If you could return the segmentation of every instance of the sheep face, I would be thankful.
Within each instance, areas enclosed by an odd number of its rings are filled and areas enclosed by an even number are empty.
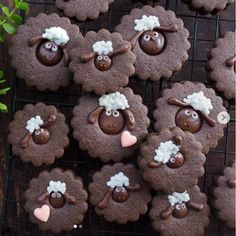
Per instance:
[[[94,63],[95,63],[95,67],[99,70],[102,71],[106,71],[110,69],[112,65],[112,61],[110,57],[107,55],[99,55],[97,56],[96,57]]]
[[[113,191],[112,196],[113,200],[120,203],[127,201],[129,197],[129,193],[127,189],[124,187],[115,187]]]
[[[141,48],[146,54],[151,55],[156,55],[160,54],[163,50],[165,46],[165,37],[163,34],[156,30],[148,30],[150,31],[146,31],[140,36],[139,41],[139,43]]]
[[[40,145],[44,144],[48,142],[50,137],[50,133],[49,133],[48,129],[44,128],[38,128],[40,129],[36,129],[33,133],[33,140],[35,143]]]
[[[41,63],[48,66],[52,66],[57,64],[61,61],[63,54],[62,50],[55,42],[46,40],[48,41],[45,41],[41,44],[38,46],[37,53],[37,57]]]
[[[182,153],[178,152],[176,154],[172,154],[169,160],[166,164],[169,168],[175,169],[181,167],[183,165],[184,161],[184,157]]]
[[[49,201],[52,206],[52,207],[57,208],[62,208],[65,204],[65,199],[62,193],[58,192],[51,192],[49,197]]]
[[[115,135],[120,133],[123,129],[125,125],[125,119],[121,110],[111,111],[113,110],[109,111],[103,110],[98,119],[98,122],[101,129],[104,133],[111,135]]]
[[[182,130],[191,132],[192,133],[196,133],[201,129],[202,123],[202,119],[199,113],[190,107],[184,107],[186,108],[181,108],[177,113],[175,118],[175,122],[177,126],[181,128]]]
[[[188,207],[187,207],[186,203],[176,203],[174,206],[174,211],[173,209],[172,215],[176,218],[183,218],[187,216],[189,211]]]

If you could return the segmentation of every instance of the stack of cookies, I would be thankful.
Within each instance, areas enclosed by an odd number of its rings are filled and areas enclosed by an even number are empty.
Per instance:
[[[168,79],[180,70],[187,59],[190,46],[188,39],[189,33],[181,19],[176,17],[175,13],[160,6],[152,7],[146,4],[145,7],[133,9],[129,15],[123,16],[114,33],[102,28],[98,32],[90,31],[83,37],[78,26],[71,23],[67,17],[61,17],[55,13],[48,15],[42,13],[35,17],[28,18],[25,24],[19,27],[17,34],[13,37],[11,47],[9,52],[18,77],[25,80],[27,86],[34,86],[41,91],[54,90],[69,85],[73,76],[73,82],[81,86],[86,93],[74,107],[72,120],[73,136],[78,142],[80,149],[88,152],[90,158],[99,158],[103,162],[114,162],[103,166],[101,170],[94,174],[88,188],[89,200],[98,215],[102,215],[108,221],[113,221],[124,224],[130,221],[137,221],[141,215],[147,213],[151,200],[150,217],[154,229],[165,235],[204,235],[204,229],[208,224],[209,209],[206,195],[202,193],[197,185],[200,177],[204,175],[204,166],[209,149],[217,146],[219,140],[223,137],[226,124],[218,121],[217,117],[220,112],[226,112],[222,98],[216,95],[214,90],[201,83],[190,82],[176,83],[170,88],[163,90],[162,97],[157,100],[153,115],[155,122],[151,131],[147,108],[143,103],[141,96],[134,94],[133,90],[127,86],[131,76],[135,75],[142,80],[151,80],[157,83],[162,78]],[[83,180],[74,175],[73,171],[56,168],[49,172],[45,171],[31,181],[25,195],[25,209],[29,214],[31,221],[39,225],[40,229],[59,233],[64,230],[69,231],[77,224],[81,223],[88,208],[87,202],[88,194],[83,185]],[[16,112],[13,120],[10,124],[8,141],[12,146],[12,152],[26,162],[31,162],[34,166],[50,165],[63,156],[65,148],[69,145],[69,129],[64,116],[55,106],[39,103],[33,105],[28,103],[22,110]],[[235,99],[235,74],[234,67],[236,59],[233,48],[235,33],[229,31],[224,38],[217,41],[216,46],[209,54],[209,62],[207,66],[210,78],[216,81],[216,88],[223,92],[227,99]],[[107,11],[112,0],[73,0],[56,0],[56,6],[69,17],[75,17],[79,20],[94,19],[101,13]],[[227,219],[221,214],[220,219],[227,221],[232,228],[233,223],[228,220],[230,211],[226,211]],[[229,183],[235,187],[235,179],[231,175]],[[137,157],[135,162],[128,163],[132,157]],[[216,198],[222,197],[218,192],[214,190]],[[214,207],[222,212],[217,202]],[[187,1],[191,7],[196,1]],[[151,195],[151,188],[156,192]],[[212,13],[215,8],[208,11]]]

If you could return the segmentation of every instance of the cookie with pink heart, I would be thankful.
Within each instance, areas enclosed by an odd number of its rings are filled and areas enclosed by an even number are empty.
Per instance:
[[[29,213],[30,219],[33,223],[37,223],[40,229],[46,231],[50,231],[54,233],[59,233],[62,231],[68,231],[72,230],[74,225],[79,224],[83,221],[84,215],[88,208],[87,203],[87,197],[88,195],[83,186],[82,180],[74,175],[72,171],[68,170],[64,171],[58,168],[56,168],[50,172],[44,171],[39,174],[38,178],[35,178],[30,181],[29,188],[25,193],[25,197],[26,201],[25,206],[25,210]]]
[[[131,157],[146,137],[148,133],[147,129],[150,123],[150,121],[147,115],[148,111],[146,106],[142,104],[142,99],[139,95],[135,95],[131,88],[125,87],[127,88],[122,88],[118,91],[110,94],[105,94],[100,97],[92,94],[85,95],[79,100],[79,104],[74,109],[74,117],[71,123],[74,130],[73,135],[75,139],[79,141],[79,145],[82,150],[87,150],[90,156],[93,158],[99,157],[102,161],[106,162],[111,160],[118,162],[125,158]]]

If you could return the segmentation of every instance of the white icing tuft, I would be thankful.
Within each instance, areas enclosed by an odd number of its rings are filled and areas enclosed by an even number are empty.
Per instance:
[[[37,117],[33,117],[29,120],[27,122],[26,130],[28,130],[28,132],[32,133],[36,130],[40,128],[40,125],[44,125],[42,124],[44,123],[40,116],[35,116]]]
[[[200,92],[191,94],[192,95],[188,95],[187,98],[184,98],[183,101],[187,104],[193,107],[193,109],[200,111],[205,114],[208,115],[209,115],[211,109],[213,109],[213,107],[210,99],[205,97],[203,92],[201,90]]]
[[[55,193],[60,192],[63,194],[66,192],[66,184],[64,182],[58,181],[50,181],[48,187],[47,186],[47,191],[48,193],[55,192]]]
[[[45,29],[45,33],[41,35],[43,36],[42,37],[54,42],[59,46],[63,44],[65,44],[69,41],[69,37],[65,29],[64,29],[60,27],[53,27]]]
[[[102,95],[99,99],[99,105],[104,107],[106,111],[111,111],[111,110],[115,111],[119,109],[124,110],[130,107],[127,100],[125,96],[119,92],[114,92],[116,93],[111,93],[106,95]]]
[[[94,43],[92,47],[94,52],[98,53],[98,55],[107,55],[111,52],[113,52],[112,42],[110,41],[96,41],[98,42]]]
[[[108,187],[113,188],[118,187],[129,186],[129,178],[126,176],[125,176],[123,172],[119,172],[119,173],[111,177],[109,181],[106,183]]]
[[[188,202],[190,199],[190,197],[188,193],[187,192],[186,190],[185,192],[181,193],[175,192],[170,195],[168,195],[168,199],[171,206],[173,206],[177,203]]]
[[[136,25],[135,24],[134,30],[136,31],[140,31],[138,32],[152,30],[155,28],[160,27],[160,23],[158,17],[154,16],[149,16],[143,15],[141,19],[135,19],[135,21],[134,21]]]
[[[179,146],[178,146],[171,141],[171,140],[166,142],[161,142],[158,148],[158,149],[155,150],[156,156],[155,154],[154,159],[155,161],[164,163],[164,164],[168,162],[172,154],[176,154],[179,150]]]

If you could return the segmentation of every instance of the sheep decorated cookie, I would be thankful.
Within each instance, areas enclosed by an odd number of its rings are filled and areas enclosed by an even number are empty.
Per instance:
[[[150,134],[145,143],[141,145],[140,151],[141,155],[139,158],[139,165],[143,171],[143,178],[151,184],[152,188],[163,191],[167,193],[176,192],[181,192],[190,187],[194,186],[198,183],[198,179],[204,174],[204,170],[205,156],[202,152],[202,145],[194,140],[194,136],[189,132],[183,132],[180,128],[176,127],[173,129],[164,129],[158,134]]]
[[[150,122],[147,116],[147,107],[142,104],[142,98],[138,95],[134,95],[132,90],[129,88],[122,88],[117,92],[103,95],[99,97],[91,94],[85,96],[80,99],[79,104],[74,109],[74,117],[71,123],[74,130],[73,135],[75,139],[79,141],[79,145],[82,150],[87,150],[90,156],[94,158],[96,157],[100,157],[102,161],[106,162],[110,160],[117,162],[125,158],[131,157],[139,147],[139,146],[148,134],[148,127]]]
[[[124,39],[130,41],[133,52],[136,56],[135,69],[135,73],[139,78],[144,80],[149,79],[156,81],[163,77],[164,78],[168,78],[175,72],[179,71],[188,57],[187,51],[189,50],[190,44],[188,40],[189,32],[184,26],[183,22],[180,18],[176,18],[175,13],[171,11],[166,11],[163,7],[159,6],[153,8],[150,6],[145,6],[141,9],[133,9],[130,14],[123,17],[121,21],[121,24],[116,27],[116,31],[120,33]]]
[[[176,126],[185,131],[191,132],[194,136],[195,140],[202,144],[202,152],[205,154],[209,152],[209,148],[213,148],[217,146],[219,139],[223,137],[225,124],[218,121],[217,117],[220,112],[226,112],[222,99],[216,95],[214,90],[210,88],[206,88],[204,84],[200,83],[194,83],[187,81],[183,83],[175,83],[171,89],[165,89],[163,92],[163,96],[156,101],[156,110],[154,111],[155,129],[158,133],[163,128],[172,128]]]
[[[81,223],[88,208],[87,203],[87,199],[88,193],[83,189],[83,184],[80,178],[74,176],[73,172],[69,170],[65,171],[57,168],[49,172],[45,171],[41,172],[38,177],[31,180],[29,185],[29,189],[25,193],[25,197],[26,201],[25,206],[25,210],[29,213],[30,219],[33,223],[37,223],[40,229],[46,231],[50,230],[54,233],[59,233],[64,230],[67,231],[71,231],[74,225]]]
[[[22,110],[15,112],[14,120],[10,123],[9,128],[10,132],[8,137],[8,141],[12,146],[12,150],[14,154],[19,156],[25,162],[32,162],[33,165],[38,166],[45,164],[49,165],[53,163],[55,159],[63,156],[64,152],[64,148],[69,144],[69,140],[67,136],[69,132],[69,127],[65,123],[65,119],[64,115],[57,110],[55,106],[48,106],[42,103],[37,103],[36,105],[28,104]]]
[[[175,192],[168,194],[159,193],[153,198],[151,211],[150,212],[150,217],[152,220],[152,224],[154,229],[161,233],[161,235],[189,236],[199,236],[204,235],[204,228],[206,228],[209,223],[209,208],[207,204],[207,198],[205,194],[201,193],[198,186],[196,186],[187,189],[183,192]]]
[[[103,28],[98,33],[91,31],[86,34],[85,38],[81,38],[77,48],[73,49],[70,54],[71,58],[70,69],[74,74],[74,79],[75,83],[81,84],[84,90],[88,92],[92,91],[99,95],[115,92],[128,84],[130,76],[134,74],[135,68],[134,69],[135,55],[131,51],[131,47],[129,42],[123,40],[120,34],[116,33],[111,33]]]
[[[22,79],[24,79],[27,85],[36,87],[40,90],[56,90],[61,86],[63,87],[69,85],[71,74],[68,69],[69,61],[69,51],[74,48],[78,39],[82,37],[79,29],[76,25],[72,25],[68,18],[60,17],[55,13],[48,15],[42,13],[35,17],[31,17],[27,19],[25,24],[19,27],[16,35],[12,39],[9,53],[11,57],[11,64],[16,70],[17,76]]]
[[[151,201],[151,197],[148,186],[144,183],[138,170],[132,164],[126,165],[118,163],[111,166],[110,165],[106,165],[102,168],[100,172],[96,172],[93,176],[93,182],[89,185],[90,197],[90,202],[95,206],[95,210],[98,215],[103,215],[107,221],[115,221],[121,224],[125,224],[129,221],[138,221],[139,215],[144,214],[147,210],[147,204]]]

